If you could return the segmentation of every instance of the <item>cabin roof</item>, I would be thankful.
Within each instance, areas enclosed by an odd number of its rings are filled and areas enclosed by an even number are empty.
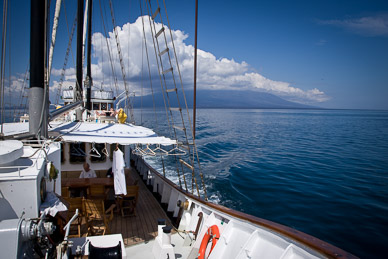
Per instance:
[[[82,122],[67,122],[65,123],[49,123],[52,127],[48,131],[60,134],[63,141],[68,142],[106,143],[110,144],[119,143],[120,145],[143,144],[173,145],[178,143],[176,141],[162,136],[158,136],[155,132],[150,129],[140,126],[124,123],[126,124],[108,123]]]

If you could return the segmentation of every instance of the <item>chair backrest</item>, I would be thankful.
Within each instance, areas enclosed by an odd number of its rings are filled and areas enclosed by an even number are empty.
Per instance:
[[[139,189],[139,186],[135,185],[130,185],[132,186],[127,186],[127,194],[123,197],[134,197],[136,201],[137,201]]]
[[[83,211],[86,217],[90,219],[103,220],[105,219],[105,212],[104,201],[100,199],[83,199],[82,201],[83,207]]]
[[[106,196],[105,191],[105,186],[103,185],[92,185],[89,187],[89,191],[88,195],[95,197],[99,197],[104,198]]]
[[[76,197],[72,198],[68,197],[64,197],[65,200],[69,203],[68,212],[68,218],[71,218],[74,214],[77,208],[79,210],[79,214],[81,214],[82,216],[83,210],[83,206],[82,197]]]
[[[69,188],[70,187],[61,187],[61,196],[64,197],[70,197]]]

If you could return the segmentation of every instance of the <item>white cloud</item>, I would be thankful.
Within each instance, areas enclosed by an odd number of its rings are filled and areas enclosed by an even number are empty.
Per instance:
[[[212,89],[249,90],[269,92],[295,101],[312,103],[325,101],[329,99],[323,92],[317,89],[305,90],[292,86],[288,83],[269,79],[253,71],[246,62],[237,62],[233,59],[217,58],[211,53],[198,49],[198,89]],[[144,47],[142,18],[140,17],[132,24],[126,24],[122,27],[117,27],[125,71],[125,74],[130,86],[130,91],[136,91],[136,95],[140,95],[141,78],[148,80],[149,76],[147,66],[146,51]],[[107,40],[101,32],[93,33],[93,56],[98,62],[92,66],[93,83],[98,86],[105,85],[115,86],[112,77],[112,67],[108,53],[113,61],[113,69],[118,79],[118,86],[120,93],[124,87],[114,33],[110,32]],[[185,43],[188,35],[179,30],[172,30],[176,52],[185,89],[192,88],[193,74],[194,47]],[[154,89],[160,89],[161,85],[159,80],[158,69],[156,63],[155,53],[148,16],[144,16],[145,31],[153,84]],[[71,68],[66,70],[66,80],[75,80],[75,70]],[[169,69],[168,55],[164,54],[162,58],[163,70]],[[160,40],[164,36],[159,36],[159,51],[161,52],[167,47],[164,40]],[[168,39],[169,56],[174,60],[174,54],[172,44]],[[166,81],[170,84],[167,88],[173,88],[171,74],[166,74]],[[179,80],[177,68],[173,60],[173,66],[177,84],[179,84]],[[58,76],[62,74],[60,70],[53,69],[53,75]],[[156,32],[161,28],[161,24],[156,24]],[[166,33],[167,39],[170,32],[167,28]],[[149,80],[144,85],[149,87]],[[57,86],[58,82],[53,83]],[[107,45],[108,40],[109,52]]]
[[[359,18],[353,18],[338,20],[322,20],[318,21],[319,24],[326,25],[330,25],[342,28],[351,32],[364,36],[370,36],[368,37],[377,36],[388,36],[388,14],[380,14],[373,16],[367,16]]]

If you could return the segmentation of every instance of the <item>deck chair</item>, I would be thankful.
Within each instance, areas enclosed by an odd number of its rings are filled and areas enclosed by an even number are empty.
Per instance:
[[[137,203],[138,198],[139,186],[135,185],[131,185],[133,186],[127,186],[127,194],[120,199],[120,205],[122,217],[131,216],[136,216],[136,211],[135,211]]]
[[[83,211],[88,231],[87,236],[90,230],[92,235],[100,234],[96,232],[95,233],[95,229],[102,230],[102,235],[109,234],[109,223],[113,218],[113,209],[117,206],[114,204],[111,205],[108,210],[105,210],[104,201],[101,199],[82,199],[83,207]]]
[[[81,230],[82,220],[83,210],[82,197],[78,197],[72,198],[68,197],[64,197],[64,198],[69,204],[67,216],[67,222],[72,218],[75,213],[76,209],[78,209],[79,213],[79,214],[76,220],[71,224],[72,226],[75,225],[77,226],[77,233],[76,235],[72,234],[68,235],[71,237],[75,237],[73,236],[80,237],[81,237]],[[72,231],[72,229],[70,225],[70,234]]]
[[[69,187],[61,187],[61,196],[65,198],[69,198],[70,196]]]
[[[91,199],[101,199],[106,200],[109,190],[107,187],[106,189],[104,185],[91,185],[88,189],[88,198]]]

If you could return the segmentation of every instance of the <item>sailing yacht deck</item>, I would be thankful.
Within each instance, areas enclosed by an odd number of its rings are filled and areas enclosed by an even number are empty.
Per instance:
[[[138,180],[139,190],[139,196],[136,208],[136,216],[124,217],[124,218],[120,215],[116,214],[110,224],[111,234],[122,234],[125,246],[129,246],[140,243],[147,242],[154,239],[157,235],[157,219],[166,219],[166,223],[170,226],[172,225],[168,217],[165,212],[142,181],[137,173],[134,169],[130,169],[130,176],[134,181]]]
[[[152,194],[147,188],[136,171],[132,168],[130,169],[126,169],[127,183],[133,183],[137,182],[139,189],[138,200],[135,211],[135,215],[124,217],[122,217],[121,213],[115,213],[113,219],[109,224],[110,234],[121,234],[124,242],[125,246],[131,246],[135,244],[146,243],[156,238],[158,232],[157,223],[158,219],[165,219],[168,226],[172,226],[171,222],[165,212]],[[81,229],[81,235],[85,238],[87,231],[85,221],[83,218]]]

